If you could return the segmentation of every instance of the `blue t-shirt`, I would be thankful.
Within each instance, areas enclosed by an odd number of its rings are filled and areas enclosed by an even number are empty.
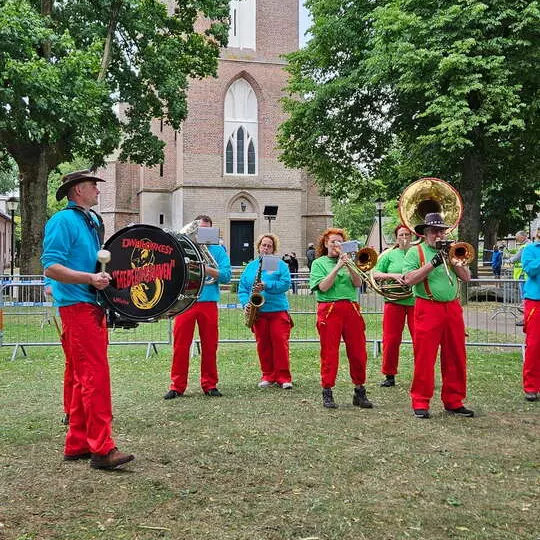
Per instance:
[[[99,224],[96,217],[91,213],[87,214],[96,226],[91,226],[81,211],[73,210],[62,210],[53,215],[46,224],[41,262],[45,270],[56,263],[77,271],[95,273],[97,268],[97,253],[100,248],[100,241],[98,231]],[[67,306],[82,302],[91,303],[96,303],[96,291],[87,284],[66,284],[51,279],[52,294],[57,306]],[[69,200],[68,207],[77,206]]]
[[[259,311],[263,313],[270,312],[287,311],[289,308],[289,304],[286,294],[291,285],[291,278],[289,268],[285,261],[279,260],[277,271],[271,272],[263,271],[261,277],[261,281],[265,284],[265,288],[261,293],[265,300],[265,302]],[[248,303],[259,266],[259,259],[257,258],[249,263],[246,267],[241,276],[238,291],[238,297],[243,307]]]
[[[540,300],[540,240],[525,246],[522,252],[521,261],[524,270],[528,277],[528,279],[524,284],[524,298],[534,300]]]
[[[225,284],[230,282],[231,278],[231,267],[229,258],[224,248],[219,245],[208,245],[208,250],[215,260],[218,266],[219,274],[218,279],[213,283],[204,285],[198,300],[198,302],[215,302],[219,301],[220,295],[219,284]]]

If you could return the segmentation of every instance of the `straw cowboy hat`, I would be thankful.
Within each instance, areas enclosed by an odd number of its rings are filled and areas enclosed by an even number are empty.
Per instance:
[[[88,170],[80,170],[67,174],[62,177],[62,183],[57,190],[56,195],[56,200],[59,201],[65,197],[70,187],[82,182],[89,181],[104,182],[106,181],[93,175],[92,171]]]

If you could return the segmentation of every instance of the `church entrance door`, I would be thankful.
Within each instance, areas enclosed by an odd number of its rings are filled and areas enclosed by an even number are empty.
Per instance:
[[[254,221],[231,221],[230,237],[231,241],[230,250],[230,258],[232,266],[240,266],[244,263],[248,262],[253,258],[254,254],[253,250],[254,246]]]

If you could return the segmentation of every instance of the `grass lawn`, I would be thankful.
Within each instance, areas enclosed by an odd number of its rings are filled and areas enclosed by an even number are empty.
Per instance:
[[[389,540],[394,539],[521,539],[540,539],[540,403],[525,403],[520,387],[520,352],[479,349],[469,351],[469,406],[478,413],[475,419],[454,418],[444,413],[437,394],[432,403],[432,420],[415,420],[411,414],[408,393],[411,374],[410,347],[405,348],[396,388],[380,389],[379,361],[370,358],[367,389],[376,406],[372,411],[351,406],[352,392],[346,365],[343,361],[334,395],[341,408],[331,412],[322,408],[318,371],[318,345],[296,344],[292,346],[293,391],[257,389],[258,365],[253,344],[224,344],[220,348],[221,399],[202,396],[197,381],[198,359],[193,359],[191,382],[185,397],[165,402],[170,362],[170,347],[160,347],[160,355],[144,360],[144,347],[110,347],[116,438],[120,449],[135,453],[137,459],[122,470],[108,472],[91,470],[86,462],[62,462],[65,427],[61,425],[61,383],[63,363],[60,347],[29,348],[29,356],[10,361],[11,349],[0,349],[0,538],[24,540],[59,539],[305,539]]]

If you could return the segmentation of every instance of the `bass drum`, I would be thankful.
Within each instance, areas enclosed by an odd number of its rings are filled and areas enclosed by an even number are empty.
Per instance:
[[[183,234],[169,232],[152,225],[137,224],[119,230],[105,242],[104,249],[111,251],[111,261],[107,265],[106,270],[112,277],[111,284],[100,293],[106,307],[113,311],[121,318],[129,321],[150,322],[157,319],[174,316],[187,310],[196,302],[204,283],[203,259],[196,244]]]

